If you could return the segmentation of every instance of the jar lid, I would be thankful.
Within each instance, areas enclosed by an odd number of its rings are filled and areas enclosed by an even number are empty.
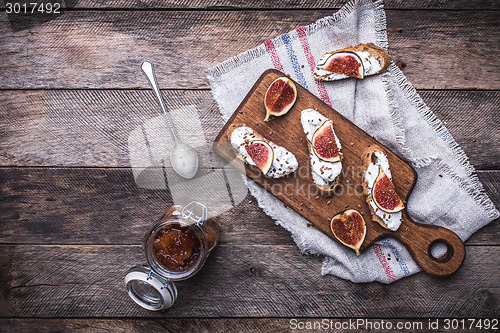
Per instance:
[[[128,294],[137,304],[146,309],[154,311],[157,311],[169,308],[173,305],[177,297],[177,290],[174,283],[169,279],[156,274],[149,266],[143,265],[138,265],[130,267],[125,277],[125,283]]]

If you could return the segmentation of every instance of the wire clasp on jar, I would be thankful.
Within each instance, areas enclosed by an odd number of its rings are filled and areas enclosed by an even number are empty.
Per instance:
[[[201,226],[206,222],[208,215],[208,208],[203,204],[196,201],[191,202],[182,209],[181,214],[182,216],[190,221],[190,224],[195,224]]]

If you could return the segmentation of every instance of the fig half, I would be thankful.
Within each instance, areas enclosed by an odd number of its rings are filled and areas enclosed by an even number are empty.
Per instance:
[[[395,190],[394,184],[379,165],[379,173],[375,181],[374,185],[372,189],[372,197],[375,203],[379,208],[385,212],[390,213],[395,213],[400,211],[404,209],[404,205],[401,199]]]
[[[261,171],[264,175],[268,173],[272,165],[274,157],[274,153],[272,148],[267,142],[260,140],[255,140],[248,145],[244,147],[252,160]]]
[[[314,153],[322,160],[329,162],[335,162],[340,161],[340,153],[339,148],[337,145],[335,135],[333,129],[333,123],[331,120],[327,120],[316,130],[312,138],[312,145]]]
[[[360,79],[364,79],[364,66],[362,61],[358,54],[354,52],[348,51],[341,51],[331,55],[325,60],[323,64],[318,64],[317,68],[318,67],[327,71],[333,73],[343,74],[350,77],[355,77]]]
[[[356,253],[359,257],[359,250],[365,238],[366,232],[366,224],[361,214],[356,210],[350,209],[334,216],[331,221],[331,229],[335,237],[344,245],[356,251]]]
[[[287,77],[280,77],[273,81],[268,88],[264,99],[264,103],[266,111],[266,116],[264,121],[268,122],[270,115],[279,116],[284,115],[291,109],[295,102],[297,97],[297,90],[295,84]]]

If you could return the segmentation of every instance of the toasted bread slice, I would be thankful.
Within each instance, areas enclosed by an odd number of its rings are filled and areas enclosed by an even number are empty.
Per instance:
[[[364,70],[364,76],[375,75],[386,71],[391,61],[390,57],[386,50],[371,43],[364,44],[360,44],[356,46],[349,46],[345,48],[326,53],[319,60],[318,64],[324,63],[331,55],[341,52],[353,52],[357,54],[362,61]],[[314,77],[320,81],[333,81],[348,78],[350,77],[339,73],[333,73],[321,68],[317,65],[314,71]]]
[[[321,185],[315,184],[319,190],[321,195],[325,197],[330,197],[334,195],[336,189],[339,184],[341,175],[340,175],[333,181],[326,185]]]
[[[386,155],[381,147],[375,145],[368,148],[363,154],[361,158],[362,159],[361,163],[364,171],[362,179],[363,179],[364,192],[368,206],[369,206],[373,221],[375,221],[385,228],[394,231],[398,228],[402,221],[401,218],[401,212],[393,213],[387,213],[378,208],[372,200],[372,190],[367,180],[367,176],[368,168],[373,164],[386,164],[387,171],[389,171],[389,166]],[[374,155],[376,154],[386,160],[381,162],[378,157]],[[372,168],[372,173],[368,176],[376,178]]]
[[[228,140],[238,152],[237,157],[247,164],[256,165],[244,147],[255,141],[263,141],[271,147],[273,160],[268,172],[264,175],[275,178],[281,178],[295,171],[298,167],[298,163],[295,156],[288,150],[270,141],[265,139],[260,135],[255,132],[249,127],[242,125],[237,126],[233,124],[230,127],[228,133]]]
[[[334,134],[339,152],[340,160],[333,162],[324,161],[320,159],[313,150],[312,141],[313,136],[312,129],[316,130],[326,122],[332,121],[315,110],[311,109],[302,110],[301,119],[302,125],[305,133],[309,148],[311,171],[313,180],[321,195],[325,197],[333,196],[340,181],[341,174],[341,162],[342,156],[340,143],[334,132]],[[322,175],[324,170],[325,172],[323,177]],[[335,172],[332,170],[338,170]],[[329,175],[327,174],[333,172]]]
[[[376,215],[374,209],[370,203],[371,199],[371,191],[365,178],[363,172],[363,184],[365,197],[371,213],[373,221],[375,221],[385,228],[388,229],[387,225],[384,222],[380,217]],[[376,152],[382,151],[381,147],[375,146],[370,146],[362,156],[362,166],[365,173],[369,166],[372,162],[374,157],[373,154]]]

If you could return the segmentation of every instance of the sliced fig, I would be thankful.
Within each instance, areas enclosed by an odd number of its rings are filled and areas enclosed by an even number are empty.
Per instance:
[[[297,90],[295,84],[287,77],[280,77],[273,81],[268,88],[265,96],[264,103],[266,110],[266,116],[264,121],[268,121],[271,115],[277,116],[281,116],[287,113],[291,109],[295,102],[297,97]]]
[[[359,250],[365,238],[366,232],[366,224],[361,214],[356,210],[350,209],[334,216],[331,221],[331,229],[335,237],[344,245],[355,250],[357,255],[359,255]]]
[[[401,199],[395,190],[394,184],[379,165],[379,173],[375,181],[374,185],[372,189],[372,197],[375,203],[379,208],[385,212],[390,213],[395,213],[400,211],[404,209],[404,205]]]
[[[248,144],[245,148],[248,154],[257,167],[262,171],[264,175],[268,173],[272,165],[274,157],[274,153],[272,148],[267,142],[260,140],[255,140]]]
[[[312,138],[312,144],[313,150],[318,157],[322,160],[329,162],[335,162],[340,161],[340,153],[339,148],[337,145],[335,135],[333,129],[333,124],[331,120],[327,120],[316,130]]]
[[[350,77],[355,77],[360,79],[364,79],[364,66],[362,61],[358,54],[354,52],[348,51],[342,51],[333,54],[326,59],[323,64],[318,64],[317,68],[318,67],[332,73],[336,73],[343,74]]]

